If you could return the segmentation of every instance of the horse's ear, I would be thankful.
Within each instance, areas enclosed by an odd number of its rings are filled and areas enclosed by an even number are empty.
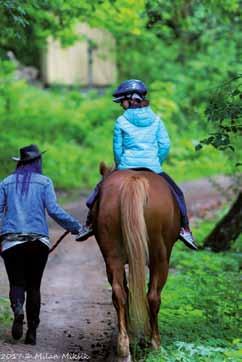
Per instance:
[[[108,171],[109,170],[106,164],[102,161],[101,160],[99,167],[99,171],[102,176],[106,176],[105,175]]]
[[[100,161],[99,170],[100,174],[104,177],[103,178],[107,177],[108,175],[112,173],[113,170],[115,170],[115,165],[113,165],[110,167],[109,167],[102,161],[101,163]]]

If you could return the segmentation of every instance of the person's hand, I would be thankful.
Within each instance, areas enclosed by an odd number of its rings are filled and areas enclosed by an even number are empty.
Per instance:
[[[84,241],[89,238],[89,237],[93,235],[93,230],[91,226],[89,226],[83,225],[81,229],[79,230],[78,234],[75,239],[75,240],[79,242]]]

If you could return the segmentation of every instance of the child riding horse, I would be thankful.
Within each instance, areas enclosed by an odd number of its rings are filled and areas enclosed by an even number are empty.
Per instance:
[[[133,170],[146,169],[160,175],[167,183],[178,204],[181,216],[181,227],[179,237],[187,246],[193,249],[197,249],[196,245],[189,227],[189,223],[184,196],[182,191],[172,179],[162,170],[161,165],[167,157],[170,146],[170,142],[168,134],[164,124],[152,110],[149,105],[149,103],[146,99],[147,89],[145,85],[141,80],[127,80],[120,84],[113,94],[114,98],[113,101],[119,103],[125,111],[117,120],[115,124],[113,143],[114,157],[117,170],[135,169]],[[86,225],[81,232],[78,241],[83,241],[93,234],[93,230],[91,216],[89,212]],[[87,201],[87,205],[91,210],[99,194],[100,184],[98,184],[93,192],[89,197]]]

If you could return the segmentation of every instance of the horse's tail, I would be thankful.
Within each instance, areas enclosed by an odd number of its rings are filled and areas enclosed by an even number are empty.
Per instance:
[[[149,182],[144,176],[134,175],[125,179],[121,186],[121,221],[123,240],[128,259],[129,269],[129,291],[128,304],[129,308],[128,321],[130,332],[137,336],[142,334],[147,335],[150,330],[150,326],[148,308],[148,304],[146,294],[146,277],[145,266],[149,260],[148,237],[144,214],[144,207],[147,202],[148,198]]]

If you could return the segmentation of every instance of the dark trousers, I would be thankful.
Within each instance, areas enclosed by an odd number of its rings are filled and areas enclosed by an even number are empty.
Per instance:
[[[164,172],[158,174],[163,177],[167,182],[171,190],[171,191],[175,198],[179,207],[181,216],[181,224],[183,227],[187,227],[189,226],[189,222],[186,204],[183,192],[182,191],[172,178],[167,174]]]
[[[49,248],[40,241],[28,241],[28,242],[15,246],[7,250],[2,253],[9,281],[10,289],[9,295],[12,309],[15,314],[22,308],[25,300],[25,291],[26,293],[26,311],[28,326],[31,327],[37,328],[39,324],[39,318],[41,301],[40,288],[43,272],[48,258]]]
[[[181,217],[181,224],[184,228],[189,226],[189,221],[188,217],[186,204],[183,192],[175,182],[169,175],[164,172],[158,174],[163,177],[167,182],[171,190],[171,191],[175,198],[177,202],[180,211]],[[87,208],[91,209],[97,199],[99,195],[100,186],[102,181],[97,184],[95,188],[88,197],[86,202]],[[135,169],[138,170],[145,170],[143,169]],[[88,218],[87,223],[89,223],[89,219]]]

